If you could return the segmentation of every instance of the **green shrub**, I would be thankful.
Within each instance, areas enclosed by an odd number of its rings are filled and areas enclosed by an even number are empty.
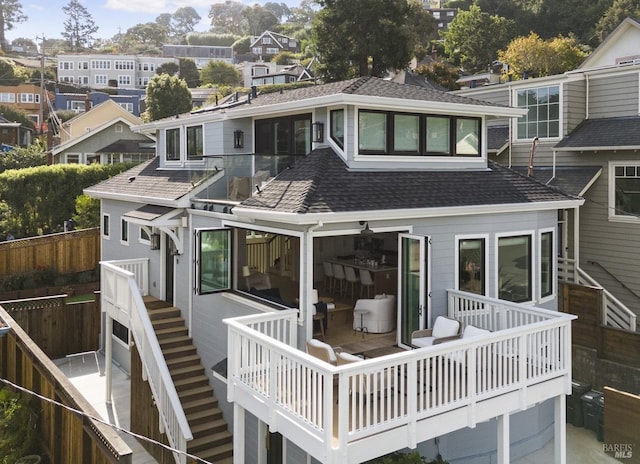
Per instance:
[[[67,281],[67,277],[63,275],[58,275],[54,280],[54,286],[62,286],[66,285]]]
[[[90,271],[86,271],[78,274],[77,278],[77,282],[81,284],[85,284],[96,281],[95,280],[95,279],[92,272]]]
[[[29,397],[14,392],[4,387],[0,392],[0,455],[2,464],[13,464],[21,457],[32,454],[40,454],[38,422],[35,410],[29,403]]]

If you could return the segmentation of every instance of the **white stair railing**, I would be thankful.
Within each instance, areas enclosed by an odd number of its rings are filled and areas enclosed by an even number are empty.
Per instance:
[[[101,285],[102,310],[123,323],[124,315],[128,316],[128,327],[136,344],[143,366],[143,379],[148,382],[159,412],[161,432],[165,432],[171,447],[182,452],[173,454],[178,464],[186,464],[187,442],[193,439],[191,431],[172,379],[143,300],[139,282],[143,276],[148,276],[147,261],[139,260],[135,263],[131,260],[122,261],[123,267],[119,267],[120,261],[101,262],[102,287]],[[124,267],[137,270],[140,274],[136,275]]]
[[[558,258],[558,276],[560,280],[573,283],[580,285],[596,287],[602,290],[602,323],[605,325],[635,332],[637,329],[637,315],[632,311],[592,277],[577,265],[574,259]]]

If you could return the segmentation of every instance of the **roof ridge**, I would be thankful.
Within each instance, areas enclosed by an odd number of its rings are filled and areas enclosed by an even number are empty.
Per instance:
[[[357,78],[343,89],[342,93],[350,93],[348,94],[354,93],[361,87],[366,83],[373,79],[373,76],[362,76],[364,77]]]

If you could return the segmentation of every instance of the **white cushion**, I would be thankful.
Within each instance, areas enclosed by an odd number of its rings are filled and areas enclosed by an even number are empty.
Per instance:
[[[432,336],[435,338],[449,337],[457,335],[460,327],[459,322],[455,320],[440,316],[438,316],[434,324],[432,332]]]
[[[336,357],[335,352],[332,347],[328,344],[317,339],[312,339],[308,341],[308,342],[312,347],[320,349],[325,350],[327,354],[330,361],[331,362],[335,363],[336,361]]]
[[[463,333],[462,338],[470,338],[490,334],[490,331],[485,329],[479,328],[472,325],[467,325],[464,330]]]
[[[425,347],[433,345],[434,337],[421,337],[417,338],[413,338],[411,342],[413,346],[420,347]]]
[[[364,359],[360,357],[347,352],[341,352],[337,355],[339,359],[337,364],[340,364],[340,361],[344,361],[345,363],[358,362],[363,360]]]

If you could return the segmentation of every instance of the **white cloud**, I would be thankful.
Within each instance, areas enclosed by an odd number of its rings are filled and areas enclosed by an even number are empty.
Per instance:
[[[211,5],[215,3],[221,3],[225,0],[158,0],[151,2],[148,0],[107,0],[105,4],[105,8],[121,11],[141,13],[157,14],[164,13],[173,13],[178,9],[184,7],[192,7],[196,9],[204,8],[208,11]]]

